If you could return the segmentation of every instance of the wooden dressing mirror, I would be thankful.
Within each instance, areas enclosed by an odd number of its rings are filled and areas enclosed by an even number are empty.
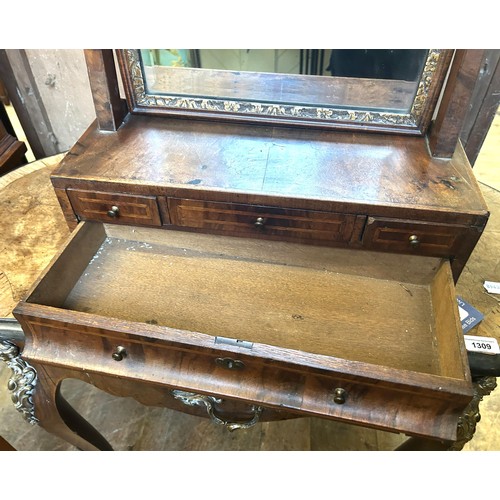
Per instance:
[[[21,357],[39,378],[15,386],[15,400],[28,393],[25,417],[82,450],[111,449],[111,444],[69,406],[58,389],[65,378],[76,378],[113,395],[136,398],[141,404],[164,407],[208,418],[232,430],[278,420],[312,416],[413,436],[398,449],[460,449],[472,435],[479,417],[477,402],[491,390],[491,377],[472,379],[456,298],[456,283],[488,222],[489,212],[458,137],[483,60],[483,51],[456,50],[437,114],[426,138],[421,134],[430,123],[452,52],[436,50],[417,52],[403,65],[376,64],[385,72],[367,72],[372,56],[400,59],[409,52],[270,52],[272,66],[253,66],[253,51],[234,51],[237,66],[217,66],[202,50],[119,50],[129,107],[121,100],[113,51],[90,49],[86,53],[97,118],[51,174],[51,182],[69,226],[75,231],[14,311],[26,335]],[[433,156],[435,150],[450,154],[447,158]],[[276,56],[289,58],[285,67]],[[366,60],[353,66],[356,55]],[[262,65],[264,53],[254,59]]]
[[[323,128],[370,130],[416,135],[423,135],[427,129],[449,65],[453,51],[436,49],[161,49],[123,49],[117,51],[129,107],[131,112],[202,117],[216,119],[298,125]]]

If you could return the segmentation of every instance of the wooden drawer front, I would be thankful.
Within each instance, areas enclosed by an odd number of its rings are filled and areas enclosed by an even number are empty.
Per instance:
[[[340,373],[329,370],[308,370],[298,365],[268,362],[243,352],[231,352],[210,348],[200,349],[163,341],[151,331],[148,337],[145,328],[137,326],[140,333],[136,335],[82,323],[78,324],[78,315],[73,316],[74,322],[53,320],[24,315],[20,318],[29,334],[23,358],[34,363],[41,362],[74,370],[117,377],[125,382],[130,379],[162,386],[170,395],[175,390],[191,391],[237,402],[305,415],[312,415],[411,434],[415,433],[437,438],[453,439],[459,412],[467,403],[468,398],[458,394],[454,397],[436,390],[426,393],[421,390],[368,379],[361,376]],[[137,397],[142,403],[151,404],[146,393]],[[279,418],[271,413],[266,420]],[[175,409],[183,410],[182,404],[177,404]],[[120,322],[115,322],[114,327],[120,329]]]
[[[258,236],[262,235],[278,237],[295,241],[301,240],[328,241],[349,241],[352,235],[355,219],[354,215],[292,209],[285,209],[273,207],[247,205],[172,198],[168,200],[169,210],[172,224],[185,227],[195,228],[228,234],[238,234],[248,236]]]
[[[153,226],[160,226],[161,223],[157,201],[155,197],[118,194],[87,191],[83,191],[68,189],[68,194],[75,212],[81,220],[90,220],[115,223],[130,224]]]
[[[418,254],[447,257],[454,255],[456,248],[468,230],[466,226],[431,224],[400,220],[377,218],[369,217],[363,237],[363,246],[367,248],[392,252],[413,252]]]

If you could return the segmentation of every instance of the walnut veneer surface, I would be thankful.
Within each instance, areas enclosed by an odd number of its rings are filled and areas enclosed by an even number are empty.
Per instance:
[[[173,196],[210,198],[214,201],[232,201],[262,203],[272,200],[273,205],[297,208],[336,210],[350,206],[369,207],[376,214],[385,214],[390,207],[396,208],[399,218],[419,210],[439,214],[443,221],[458,223],[477,223],[486,215],[487,209],[464,153],[460,146],[452,160],[433,159],[429,154],[425,138],[401,137],[370,133],[328,132],[272,127],[211,123],[130,115],[116,133],[100,132],[94,124],[70,151],[52,176],[54,187],[85,186],[124,189],[131,193],[167,194]],[[419,212],[419,217],[428,218]]]

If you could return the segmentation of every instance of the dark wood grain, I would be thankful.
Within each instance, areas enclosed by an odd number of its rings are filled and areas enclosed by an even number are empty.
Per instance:
[[[0,70],[4,84],[8,91],[11,103],[17,115],[31,149],[36,159],[44,158],[59,153],[52,126],[35,80],[31,66],[25,49],[1,49],[0,54]]]
[[[120,98],[117,77],[112,49],[85,49],[85,56],[95,109],[99,128],[106,131],[114,131],[119,128],[128,111],[125,101]]]
[[[301,415],[313,415],[342,420],[354,424],[434,438],[454,440],[457,420],[461,411],[471,399],[466,384],[443,377],[417,375],[410,372],[380,370],[380,374],[386,372],[387,381],[382,381],[378,372],[368,365],[363,368],[369,376],[365,379],[351,370],[344,372],[339,368],[323,373],[319,370],[302,373],[290,361],[281,365],[277,361],[261,363],[247,359],[248,355],[239,355],[246,367],[241,373],[217,368],[213,357],[220,355],[215,351],[206,357],[190,349],[188,353],[164,347],[160,341],[150,345],[140,337],[131,336],[128,341],[115,331],[98,329],[94,326],[82,328],[76,315],[68,316],[66,326],[60,322],[63,318],[46,321],[25,315],[29,309],[34,313],[35,307],[18,309],[16,315],[27,323],[32,340],[27,340],[24,357],[32,363],[60,367],[71,372],[77,371],[92,382],[92,373],[103,374],[102,380],[117,378],[121,380],[118,395],[131,396],[129,381],[147,384],[137,398],[145,404],[152,405],[154,393],[147,389],[147,385],[160,386],[168,390],[176,388],[264,406]],[[111,356],[117,342],[126,346],[130,355],[122,362],[115,362]],[[337,386],[347,390],[347,402],[343,405],[332,403],[333,391]],[[98,387],[107,391],[106,384]]]
[[[369,217],[363,237],[363,244],[366,248],[394,252],[411,252],[417,254],[429,255],[454,256],[458,253],[470,230],[469,226],[425,223],[405,220],[377,218]]]
[[[9,444],[4,438],[0,436],[0,451],[16,451],[14,447]]]
[[[434,157],[451,158],[454,152],[467,114],[470,101],[483,59],[484,53],[483,49],[456,50],[446,85],[435,121],[431,125],[429,136],[429,147]]]
[[[105,450],[110,451],[112,448],[99,432],[76,412],[61,395],[60,389],[63,378],[49,368],[35,363],[34,367],[37,371],[38,381],[38,387],[33,397],[33,402],[36,408],[36,417],[41,421],[44,428],[48,431],[81,449],[90,451]]]
[[[63,213],[67,224],[71,231],[77,227],[78,219],[74,211],[67,193],[67,190],[59,188],[53,188]]]
[[[8,133],[2,122],[0,120],[0,175],[22,165],[26,162],[25,154],[27,150],[26,144]]]
[[[485,52],[481,66],[481,70],[471,98],[470,110],[467,114],[460,136],[468,158],[472,165],[474,165],[492,123],[500,102],[500,49],[488,49]]]
[[[6,106],[10,104],[10,101],[7,90],[5,87],[4,83],[0,80],[0,102],[4,105]]]

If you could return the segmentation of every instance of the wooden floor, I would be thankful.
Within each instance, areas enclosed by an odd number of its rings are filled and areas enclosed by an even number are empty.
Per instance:
[[[259,424],[248,430],[231,432],[204,419],[160,408],[146,408],[132,399],[114,397],[79,381],[68,380],[63,383],[63,393],[70,403],[105,436],[116,450],[333,450],[390,450],[405,440],[404,436],[313,418]],[[8,316],[14,305],[23,295],[40,270],[45,266],[68,233],[57,202],[51,191],[48,174],[60,157],[55,157],[44,162],[35,162],[0,178],[0,316]],[[487,294],[482,285],[485,280],[500,281],[500,170],[497,159],[500,155],[500,114],[496,119],[475,166],[484,196],[492,214],[486,230],[467,265],[457,285],[457,293],[483,313],[500,319],[499,296]],[[0,363],[0,435],[18,450],[75,450],[73,446],[45,432],[42,428],[28,424],[14,408],[6,387],[11,371]],[[500,388],[482,402],[480,406],[482,418],[474,439],[466,445],[466,450],[500,450]],[[35,220],[39,221],[35,232],[33,226]]]

